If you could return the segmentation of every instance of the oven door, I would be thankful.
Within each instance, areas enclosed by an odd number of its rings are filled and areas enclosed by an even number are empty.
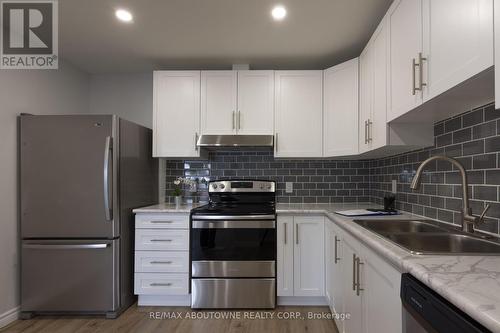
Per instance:
[[[219,220],[202,220],[193,218],[192,222],[191,237],[191,261],[276,261],[276,237],[275,220],[233,220],[229,219]]]

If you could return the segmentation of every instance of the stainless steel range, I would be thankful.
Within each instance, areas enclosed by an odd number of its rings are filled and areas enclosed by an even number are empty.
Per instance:
[[[271,181],[242,180],[210,181],[209,188],[209,204],[191,210],[191,240],[190,244],[192,308],[274,308],[276,303],[276,236],[275,183]]]

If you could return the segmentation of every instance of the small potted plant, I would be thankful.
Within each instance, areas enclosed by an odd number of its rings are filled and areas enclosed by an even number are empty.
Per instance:
[[[183,184],[188,185],[191,190],[196,188],[197,184],[196,181],[188,178],[182,177],[178,177],[173,181],[174,187],[172,194],[174,196],[175,204],[176,206],[180,206],[182,202],[182,192],[181,188]]]

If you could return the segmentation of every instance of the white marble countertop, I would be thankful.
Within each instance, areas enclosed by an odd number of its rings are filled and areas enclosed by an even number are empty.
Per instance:
[[[206,204],[207,203],[184,204],[176,206],[175,204],[167,203],[160,203],[154,205],[133,209],[133,213],[189,213],[192,209]]]
[[[364,208],[378,206],[368,203],[361,203],[357,204],[277,204],[277,214],[322,214],[326,216],[344,230],[361,241],[364,245],[369,247],[392,264],[402,272],[408,272],[493,332],[500,332],[500,256],[494,256],[414,255],[393,243],[352,222],[353,218],[345,217],[334,213],[335,211],[342,210]],[[177,207],[171,204],[160,204],[133,210],[137,213],[157,213],[161,212],[174,213],[183,213],[198,205],[193,206],[183,205]],[[386,218],[396,219],[421,218],[423,217],[406,213],[401,215],[391,216],[362,217],[375,219]]]

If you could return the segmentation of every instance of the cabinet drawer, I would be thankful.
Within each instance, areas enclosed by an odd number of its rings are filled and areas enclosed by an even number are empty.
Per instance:
[[[186,295],[189,293],[188,286],[188,274],[184,273],[135,273],[134,278],[134,291],[136,295]]]
[[[137,229],[189,229],[189,214],[172,214],[165,213],[161,214],[137,214],[135,220],[135,225]]]
[[[135,250],[171,250],[188,251],[189,247],[189,230],[169,230],[147,229],[137,229],[135,235]]]
[[[135,251],[135,272],[138,273],[155,272],[178,273],[189,273],[189,252],[181,252],[173,251],[169,252],[151,251]]]

